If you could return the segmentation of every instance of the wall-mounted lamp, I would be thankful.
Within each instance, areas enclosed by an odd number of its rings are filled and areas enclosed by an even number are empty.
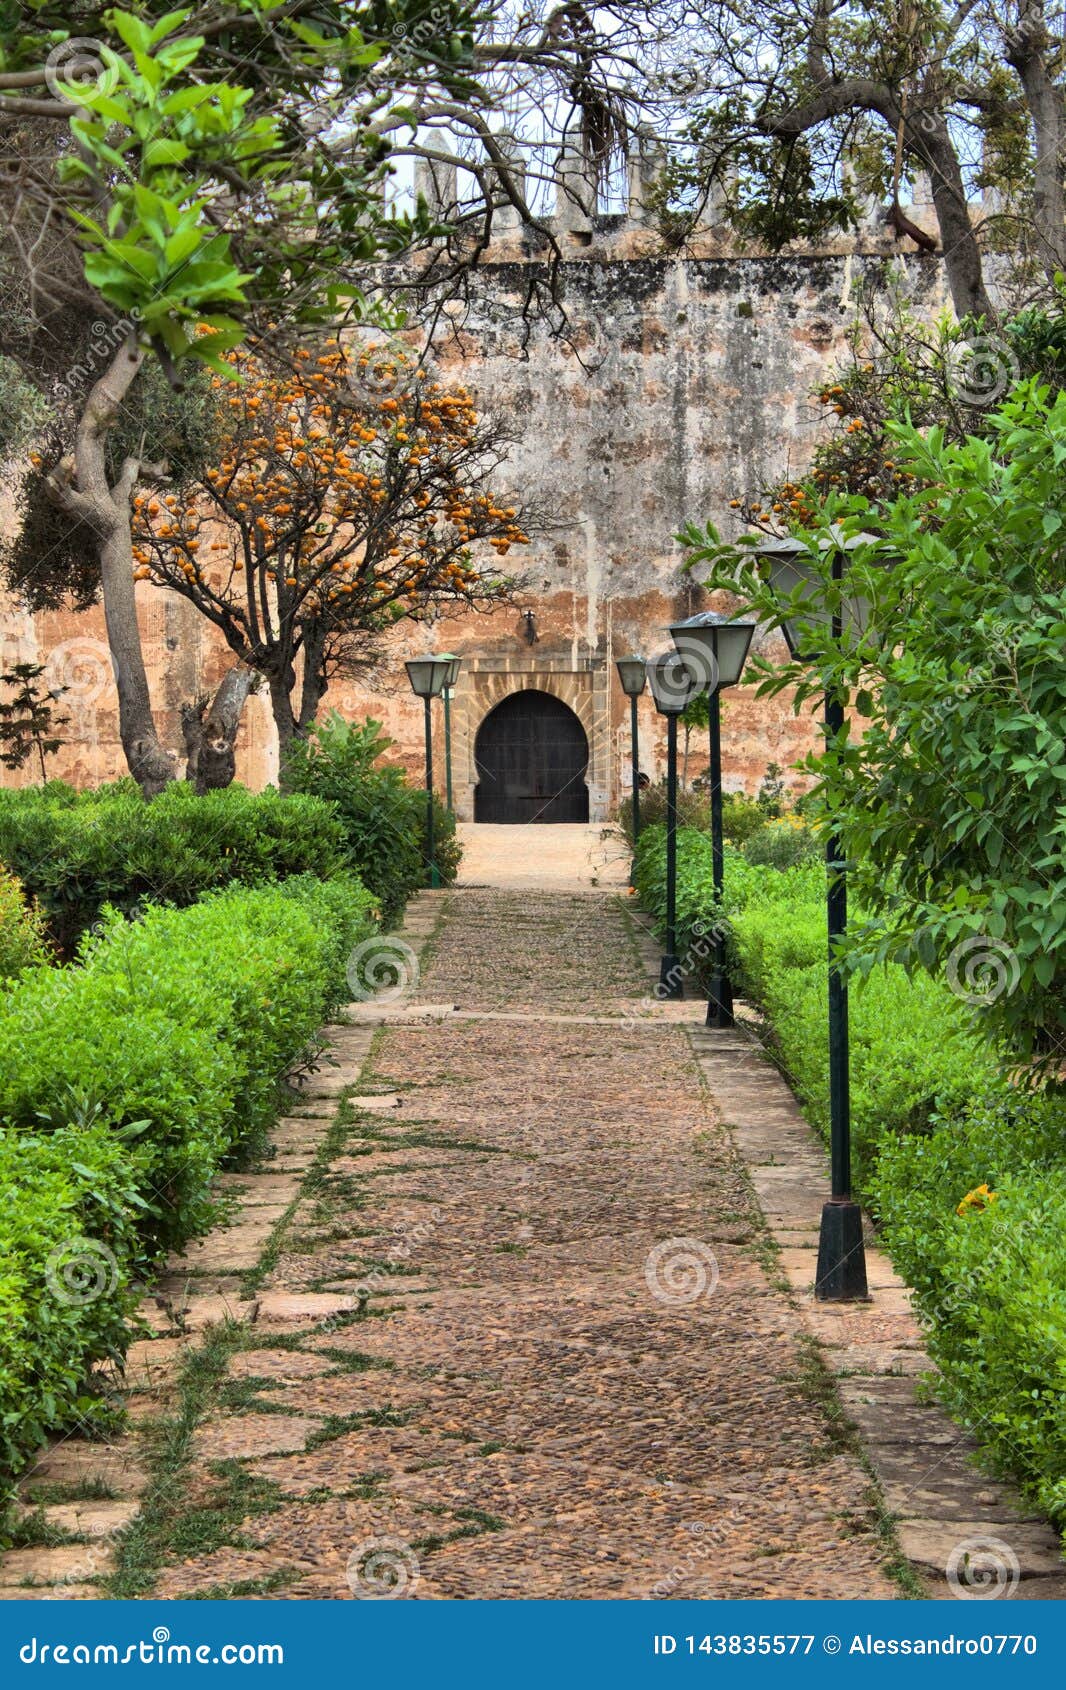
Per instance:
[[[532,609],[528,609],[523,613],[524,621],[524,636],[527,644],[531,646],[539,641],[539,635],[537,631],[535,615]]]

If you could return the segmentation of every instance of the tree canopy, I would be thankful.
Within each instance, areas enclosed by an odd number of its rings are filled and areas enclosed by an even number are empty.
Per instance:
[[[852,708],[854,718],[810,761],[825,822],[842,843],[867,922],[854,924],[848,943],[854,964],[866,968],[888,957],[939,972],[992,1023],[1016,1057],[1036,1056],[1056,1070],[1066,1050],[1066,937],[1059,914],[1066,891],[1066,750],[1062,735],[1066,625],[1063,463],[1066,459],[1066,398],[1030,382],[1021,384],[993,413],[985,435],[949,440],[940,426],[923,431],[903,421],[887,425],[906,488],[887,500],[840,494],[827,501],[805,537],[805,562],[827,611],[861,599],[869,606],[868,631],[836,640],[829,625],[805,621],[802,658],[773,669],[761,659],[767,693],[794,687],[796,708],[830,691]],[[738,591],[747,607],[777,626],[784,615],[757,557],[745,546],[722,545],[713,527],[686,534],[694,567],[710,566],[710,584]],[[832,566],[844,536],[875,533],[848,552],[838,580]]]
[[[419,618],[437,603],[490,601],[508,590],[502,571],[487,572],[474,556],[475,547],[500,559],[527,540],[521,511],[493,486],[509,442],[497,423],[481,421],[466,390],[441,384],[396,343],[351,354],[330,337],[297,351],[293,376],[278,375],[248,354],[230,355],[231,369],[211,381],[219,412],[217,459],[173,492],[140,490],[133,499],[134,576],[177,591],[217,627],[240,662],[267,680],[283,750],[314,718],[330,677],[379,633],[404,616]]]
[[[1066,162],[1066,65],[1062,17],[1043,0],[716,0],[693,8],[690,61],[674,78],[689,90],[690,116],[674,160],[674,196],[695,211],[711,189],[724,193],[735,225],[769,244],[855,226],[870,201],[881,204],[896,231],[935,246],[907,214],[909,191],[921,174],[928,178],[953,302],[959,317],[992,315],[983,260],[991,248],[1026,256],[1047,277],[1066,267],[1063,173]],[[975,220],[967,202],[985,186],[996,192],[995,210]]]

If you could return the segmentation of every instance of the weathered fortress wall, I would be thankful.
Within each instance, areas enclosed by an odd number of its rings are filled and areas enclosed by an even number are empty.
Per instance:
[[[618,217],[588,217],[564,233],[563,283],[573,345],[534,320],[526,346],[522,337],[528,266],[546,261],[528,232],[513,227],[489,253],[477,298],[439,359],[442,372],[469,385],[483,410],[501,413],[518,437],[500,480],[504,491],[542,508],[549,525],[508,558],[525,577],[517,606],[396,629],[374,686],[337,685],[324,702],[350,714],[381,717],[412,769],[420,767],[422,710],[409,693],[401,657],[414,651],[450,648],[465,658],[453,710],[454,767],[459,814],[472,815],[475,735],[487,712],[506,694],[526,686],[552,692],[577,712],[588,738],[590,814],[608,815],[629,781],[628,707],[616,683],[613,659],[631,650],[649,654],[669,643],[666,624],[708,602],[683,572],[674,534],[690,518],[736,532],[730,501],[806,464],[818,436],[821,413],[810,392],[840,357],[852,318],[851,283],[883,266],[888,244],[872,237],[865,249],[772,257],[723,253],[712,234],[694,256],[662,257],[649,233]],[[85,783],[122,773],[114,690],[107,662],[101,615],[27,617],[11,604],[0,607],[0,668],[17,659],[49,660],[54,674],[73,688],[64,702],[75,738],[54,761],[55,771]],[[151,680],[169,745],[180,749],[180,702],[212,687],[228,662],[207,625],[181,602],[146,585],[140,589]],[[788,766],[812,740],[811,717],[794,718],[783,700],[756,701],[750,688],[729,693],[724,734],[726,785],[755,789],[769,760]],[[276,773],[276,749],[265,699],[251,698],[239,741],[239,777],[259,787]],[[899,253],[918,309],[932,314],[943,305],[942,271],[937,259]],[[641,765],[655,779],[662,771],[661,727],[647,695],[641,702]]]

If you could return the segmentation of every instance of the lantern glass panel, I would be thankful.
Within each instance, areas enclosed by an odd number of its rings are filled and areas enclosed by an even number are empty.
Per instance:
[[[433,656],[407,660],[405,665],[412,689],[421,698],[438,696],[446,683],[449,661]]]
[[[637,656],[627,656],[616,660],[616,667],[624,693],[630,697],[639,697],[645,689],[647,667],[644,659]]]
[[[704,690],[712,692],[737,684],[742,673],[756,625],[753,619],[732,619],[718,612],[707,611],[672,626],[670,631],[677,649],[700,679]]]
[[[684,658],[675,650],[660,653],[647,664],[647,676],[657,710],[664,715],[680,715],[688,705],[705,687]]]

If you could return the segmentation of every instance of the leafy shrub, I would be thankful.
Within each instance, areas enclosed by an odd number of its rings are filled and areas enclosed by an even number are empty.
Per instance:
[[[759,802],[741,793],[723,793],[723,834],[726,841],[740,847],[766,824],[765,810]]]
[[[168,1249],[179,1248],[213,1219],[210,1182],[220,1163],[272,1117],[282,1074],[302,1055],[322,1021],[346,995],[345,962],[353,944],[373,931],[373,898],[355,878],[322,883],[307,875],[268,888],[226,888],[185,909],[149,906],[134,923],[110,908],[82,945],[76,966],[30,970],[0,1000],[0,1171],[6,1198],[0,1224],[0,1450],[11,1465],[49,1430],[85,1416],[94,1401],[84,1382],[91,1362],[122,1350],[127,1286]],[[45,1296],[46,1266],[53,1249],[86,1236],[111,1253],[115,1296],[83,1305]]]
[[[715,911],[709,836],[686,831],[679,835],[678,910],[678,954],[700,956],[699,936],[724,912],[737,985],[767,1013],[783,1063],[815,1126],[827,1136],[829,1120],[827,1022],[828,969],[824,867],[813,860],[781,872],[728,852],[724,878],[724,911]],[[922,975],[912,978],[896,964],[851,982],[850,996],[853,1150],[858,1185],[869,1184],[883,1134],[925,1129],[936,1112],[963,1106],[979,1087],[994,1085],[999,1066],[967,1009],[942,982]],[[661,829],[642,843],[638,861],[638,891],[661,922],[665,901],[665,854]]]
[[[5,1195],[0,1224],[0,1470],[10,1472],[50,1434],[72,1424],[91,1422],[101,1405],[85,1386],[93,1362],[122,1353],[127,1338],[126,1320],[136,1299],[130,1284],[144,1266],[138,1230],[142,1201],[138,1190],[143,1171],[136,1156],[101,1123],[87,1130],[49,1134],[0,1131],[0,1181]],[[96,1285],[102,1294],[85,1296]]]
[[[822,846],[812,831],[806,827],[799,816],[788,815],[767,822],[750,835],[744,848],[745,856],[750,863],[781,869],[792,867],[822,855]]]
[[[1066,1334],[1066,1197],[1062,1174],[1066,1105],[1061,1097],[999,1092],[978,1098],[955,1118],[940,1121],[931,1136],[890,1141],[883,1147],[877,1178],[877,1202],[893,1259],[914,1287],[931,1355],[942,1372],[938,1389],[952,1411],[980,1437],[998,1468],[1018,1474],[1028,1494],[1061,1525],[1066,1522],[1066,1401],[1062,1389],[1062,1357]]]
[[[951,965],[983,991],[979,1012],[1016,1060],[1035,1057],[1054,1075],[1066,1056],[1066,839],[1063,640],[1063,508],[1066,503],[1066,394],[1028,380],[982,418],[981,434],[951,439],[944,428],[898,420],[886,428],[900,489],[891,498],[832,497],[803,532],[803,572],[811,571],[824,610],[861,596],[870,608],[866,637],[834,639],[830,618],[803,623],[803,658],[765,673],[764,692],[793,688],[795,706],[831,691],[850,703],[864,730],[845,747],[846,735],[833,737],[808,762],[824,812],[832,816],[855,872],[855,889],[874,921],[850,937],[853,951],[868,961],[900,961],[936,974]],[[711,525],[704,535],[689,529],[690,564],[711,564],[710,585],[739,590],[745,609],[779,626],[783,614],[755,551],[722,543]],[[839,579],[840,547],[824,543],[841,521],[845,532],[878,536],[849,550]]]
[[[768,817],[766,804],[741,792],[723,792],[723,834],[726,841],[740,847],[753,836],[766,828]],[[678,826],[706,830],[710,827],[709,798],[704,778],[698,776],[692,787],[678,794]],[[664,824],[666,816],[666,791],[665,782],[644,789],[640,797],[641,828]],[[619,807],[619,820],[627,839],[632,847],[632,798],[627,796]]]
[[[105,903],[129,912],[145,899],[187,906],[205,891],[232,883],[257,884],[308,871],[324,878],[343,864],[343,831],[327,805],[311,797],[282,795],[272,789],[256,795],[237,784],[199,797],[187,783],[174,782],[149,805],[131,780],[80,793],[55,781],[41,788],[0,792],[0,857],[19,875],[27,892],[38,899],[63,955],[72,954],[80,935],[96,921]]]
[[[380,902],[383,920],[389,924],[399,914],[413,891],[429,883],[425,791],[410,785],[402,769],[379,761],[393,744],[376,721],[352,724],[335,712],[313,726],[307,739],[294,747],[287,769],[293,790],[331,801],[342,827],[349,864]],[[434,797],[434,836],[436,861],[444,884],[454,880],[461,855],[453,816]]]
[[[678,825],[697,828],[709,826],[709,801],[707,796],[691,788],[679,790],[677,801]],[[665,823],[666,811],[666,783],[658,783],[641,790],[639,803],[641,830]],[[620,802],[619,821],[631,846],[633,845],[632,817],[632,795]]]
[[[36,907],[27,903],[18,880],[0,865],[0,985],[17,974],[21,969],[46,960],[47,948],[44,933],[44,924]]]

